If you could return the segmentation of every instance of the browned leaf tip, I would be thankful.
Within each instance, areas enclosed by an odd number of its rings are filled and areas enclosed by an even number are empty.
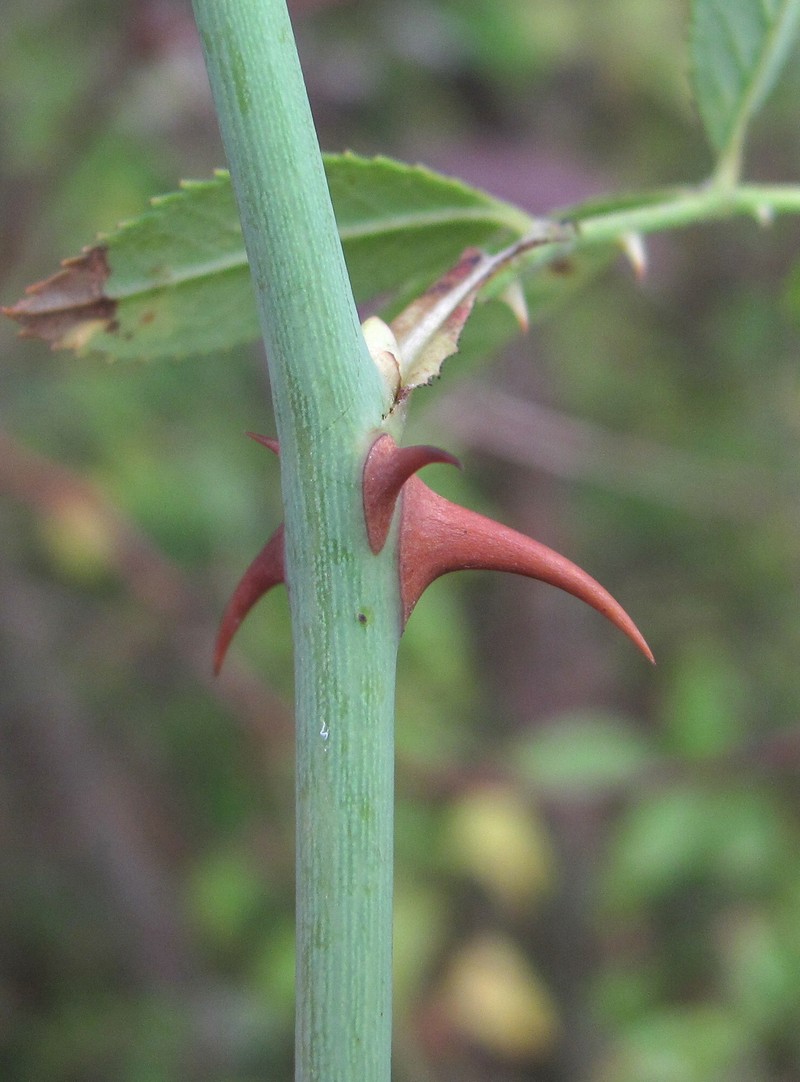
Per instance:
[[[452,296],[465,281],[473,275],[479,265],[489,262],[489,258],[478,248],[470,247],[463,251],[457,263],[448,270],[395,317],[390,325],[399,345],[412,332],[416,330],[432,309],[444,299]],[[471,290],[454,309],[460,314],[455,320],[452,332],[456,339],[469,314],[474,302],[476,290]]]
[[[21,336],[34,337],[49,342],[54,349],[63,348],[81,349],[98,330],[114,330],[117,302],[104,294],[104,286],[110,274],[106,247],[97,246],[85,250],[81,256],[63,261],[61,270],[51,277],[29,286],[24,297],[13,306],[2,308],[3,313],[21,324]]]

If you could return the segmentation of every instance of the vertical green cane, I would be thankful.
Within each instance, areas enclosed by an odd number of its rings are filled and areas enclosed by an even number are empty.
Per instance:
[[[297,968],[296,1079],[309,1082],[389,1082],[391,1031],[391,931],[393,787],[393,710],[399,603],[392,543],[376,558],[367,547],[361,499],[361,468],[385,408],[383,386],[363,341],[345,268],[299,62],[284,0],[194,0],[194,8],[239,208],[266,346],[279,436],[295,658],[297,746]]]

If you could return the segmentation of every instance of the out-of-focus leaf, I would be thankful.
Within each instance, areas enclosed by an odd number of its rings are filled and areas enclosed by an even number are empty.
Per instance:
[[[212,352],[258,338],[259,330],[240,225],[228,173],[220,172],[209,182],[185,182],[178,192],[152,200],[151,210],[108,235],[50,279],[31,288],[27,296],[5,312],[22,323],[24,334],[44,338],[54,346],[104,353],[111,358],[154,358]],[[363,301],[417,282],[420,288],[441,273],[468,244],[501,244],[527,233],[535,223],[522,211],[463,184],[419,167],[406,166],[386,159],[363,159],[350,154],[325,158],[326,171],[356,300]]]
[[[787,279],[783,297],[785,308],[793,322],[795,326],[800,326],[800,263],[796,263],[790,272]]]
[[[685,1009],[666,1010],[650,1015],[631,1027],[609,1059],[602,1077],[619,1082],[727,1082],[732,1079],[748,1077],[746,1066],[740,1059],[746,1052],[746,1036],[737,1018],[714,1005],[699,1004]]]
[[[753,910],[740,910],[732,913],[725,927],[723,961],[727,985],[736,1003],[740,1014],[756,1032],[762,1033],[787,1025],[791,1028],[800,1008],[800,956],[782,934],[779,926],[767,913]]]
[[[668,684],[668,692],[663,713],[668,750],[691,759],[702,759],[723,754],[744,737],[744,723],[742,709],[742,681],[736,664],[717,643],[693,640],[678,657],[676,670]]]
[[[468,645],[468,630],[458,605],[458,596],[445,578],[436,583],[429,593],[426,605],[418,607],[417,619],[409,622],[400,653],[397,701],[397,748],[399,761],[421,761],[429,768],[453,763],[463,753],[470,729],[468,724],[478,693],[478,671]],[[442,723],[444,702],[447,706],[450,716],[462,719],[459,725]],[[423,838],[429,826],[426,822],[411,831],[412,837]],[[397,844],[401,849],[403,822],[398,805]],[[441,650],[442,637],[446,633],[448,648]],[[416,859],[431,851],[427,845]],[[464,480],[460,471],[453,470],[459,480]],[[452,583],[458,576],[449,576]]]
[[[791,834],[777,800],[761,789],[734,787],[711,791],[698,785],[685,784],[651,794],[624,814],[609,861],[606,898],[624,910],[662,897],[692,881],[705,880],[739,892],[763,892],[780,874],[782,854],[792,845]]]
[[[512,1059],[541,1054],[552,1045],[559,1028],[555,1007],[546,988],[512,943],[501,937],[487,934],[465,944],[453,960],[445,978],[441,994],[441,1009],[453,1027],[472,1042],[483,1046],[495,1054]]]
[[[3,9],[3,34],[0,38],[0,66],[4,74],[0,86],[0,111],[14,120],[3,124],[4,167],[31,171],[48,168],[75,132],[69,118],[82,96],[89,91],[91,83],[103,61],[103,34],[99,25],[93,34],[87,34],[74,6],[50,9],[46,16],[27,5],[9,5]]]
[[[641,774],[654,758],[652,750],[647,741],[629,722],[617,717],[589,714],[577,714],[556,720],[550,725],[529,734],[512,748],[511,762],[516,772],[533,782],[538,791],[549,796],[570,798],[581,797],[590,798],[624,785]]]
[[[710,810],[708,796],[697,788],[682,786],[654,794],[629,810],[621,823],[611,856],[607,897],[624,908],[633,907],[660,895],[704,868],[708,850],[705,826]]]
[[[395,883],[393,953],[393,994],[396,1003],[401,1003],[406,1007],[418,999],[420,987],[449,930],[448,899],[443,891],[433,889],[428,883],[400,876]]]
[[[195,868],[190,897],[194,918],[209,937],[215,939],[220,946],[226,946],[242,934],[242,930],[264,904],[264,885],[251,863],[242,853],[213,853]]]
[[[262,1034],[267,1033],[275,1040],[283,1040],[293,1018],[295,1001],[295,930],[291,915],[283,912],[277,919],[273,918],[266,924],[264,937],[250,959],[259,993],[259,1001],[262,1007],[257,1025]]]
[[[772,88],[795,39],[800,17],[800,0],[693,0],[690,43],[694,92],[701,117],[710,143],[721,157],[735,163],[740,158],[747,126]]]
[[[509,907],[528,905],[551,886],[553,875],[553,856],[549,839],[543,825],[535,816],[531,807],[509,788],[502,786],[488,786],[477,791],[468,793],[450,808],[445,828],[445,859],[451,867],[480,881],[487,891]]]
[[[38,524],[39,532],[48,554],[56,567],[68,578],[79,583],[90,585],[103,580],[115,563],[115,542],[114,529],[107,516],[89,501],[68,496],[65,500],[55,505],[50,513],[41,517]]]

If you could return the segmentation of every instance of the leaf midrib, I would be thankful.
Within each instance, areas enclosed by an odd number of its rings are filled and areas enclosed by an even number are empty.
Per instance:
[[[520,236],[531,228],[533,219],[517,208],[500,206],[496,207],[459,207],[456,212],[451,208],[421,213],[416,212],[339,227],[339,234],[343,243],[438,226],[449,226],[456,223],[481,221]],[[179,269],[157,281],[151,278],[143,278],[125,287],[114,287],[114,271],[108,281],[107,295],[112,299],[120,300],[147,295],[230,272],[247,268],[248,263],[243,244],[236,252],[204,262],[193,262],[183,270]],[[498,213],[502,209],[507,213]]]
[[[721,158],[725,159],[740,154],[745,130],[757,106],[759,99],[763,92],[764,79],[771,65],[776,47],[780,44],[785,28],[787,15],[795,5],[795,0],[783,0],[772,23],[768,26],[753,64],[748,66],[737,53],[736,59],[742,78],[742,87],[736,101],[726,143],[722,150]]]

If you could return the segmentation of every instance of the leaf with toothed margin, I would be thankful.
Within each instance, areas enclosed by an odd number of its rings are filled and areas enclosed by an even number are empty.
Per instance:
[[[111,359],[153,359],[214,352],[259,338],[258,320],[238,216],[228,173],[220,172],[210,181],[183,183],[179,192],[154,199],[148,212],[108,234],[48,280],[32,287],[21,301],[4,311],[23,325],[23,335],[43,338],[55,347],[102,354]],[[418,166],[409,166],[383,158],[367,159],[348,154],[325,156],[326,173],[356,300],[360,302],[416,286],[416,293],[457,259],[459,252],[468,244],[504,245],[532,229],[537,221],[515,207],[471,187]]]

